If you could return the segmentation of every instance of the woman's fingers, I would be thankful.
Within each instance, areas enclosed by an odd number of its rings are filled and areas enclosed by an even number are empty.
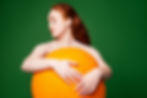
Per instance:
[[[78,71],[72,68],[70,71],[73,78],[79,81],[80,80],[81,80],[83,76],[81,75],[83,74]]]
[[[70,73],[71,75],[72,80],[76,80],[74,79],[79,80],[82,78],[82,74],[78,71],[73,68],[69,68],[71,69],[67,71],[69,71],[69,75]],[[70,60],[68,60],[69,65],[76,66],[78,66],[78,62]]]
[[[88,85],[84,80],[82,81],[77,85],[76,89],[80,95],[85,95],[90,93],[88,88],[89,86],[88,87],[89,83]]]
[[[63,60],[62,63],[61,67],[60,65],[57,67],[56,68],[57,71],[65,81],[66,83],[70,84],[72,82],[78,82],[76,81],[81,80],[82,76],[82,74],[70,66],[70,65],[75,66],[79,65],[78,64],[78,63],[72,60]]]
[[[79,93],[82,95],[89,94],[89,92],[88,85],[90,84],[83,83],[84,86],[81,88],[80,89]]]
[[[68,60],[69,65],[76,66],[79,64],[75,61],[69,60]]]
[[[69,69],[67,73],[70,80],[76,83],[77,82],[80,80],[81,80],[82,76],[82,74],[77,71],[76,70],[71,68],[72,69]]]
[[[62,77],[67,84],[70,84],[70,80],[68,74],[67,73],[63,73]]]
[[[84,81],[82,79],[77,85],[75,88],[75,90],[79,91],[80,93],[80,88],[81,90],[84,86]]]
[[[72,82],[76,82],[76,81],[70,73],[66,75],[66,76],[68,80],[67,80],[70,85]]]

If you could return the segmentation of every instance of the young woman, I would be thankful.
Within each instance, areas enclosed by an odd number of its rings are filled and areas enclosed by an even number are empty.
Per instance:
[[[21,67],[23,71],[29,72],[33,72],[46,69],[52,69],[58,74],[65,80],[65,82],[69,83],[69,80],[75,81],[76,78],[80,78],[81,82],[77,85],[76,89],[81,88],[80,90],[80,94],[90,94],[95,91],[95,90],[101,79],[109,79],[112,73],[112,71],[108,64],[104,61],[98,50],[97,51],[94,47],[90,46],[90,40],[88,34],[88,33],[82,22],[80,18],[72,7],[64,3],[60,3],[55,5],[54,5],[51,10],[47,17],[47,21],[49,22],[49,26],[48,26],[51,31],[51,35],[53,36],[54,40],[47,42],[43,42],[34,47],[34,48],[31,54],[27,56],[23,62]],[[45,54],[61,47],[65,47],[66,46],[75,46],[83,49],[90,53],[98,62],[100,66],[99,68],[96,68],[85,75],[81,76],[79,72],[73,69],[68,65],[77,63],[65,60],[48,59],[49,60],[47,60],[43,58]],[[59,66],[57,65],[62,65],[63,66]]]

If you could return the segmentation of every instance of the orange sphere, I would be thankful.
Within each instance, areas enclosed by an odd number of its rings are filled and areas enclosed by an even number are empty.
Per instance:
[[[103,81],[100,81],[99,85],[96,90],[93,94],[84,96],[80,95],[79,94],[74,88],[75,88],[76,84],[73,83],[72,85],[66,84],[64,80],[56,73],[52,70],[42,70],[44,71],[36,72],[34,73],[32,79],[31,87],[32,95],[33,98],[105,98],[105,89],[106,91],[105,85]],[[89,54],[88,53],[88,52],[83,50],[83,49],[75,47],[64,47],[57,49],[49,53],[45,56],[46,59],[51,58],[62,59],[60,60],[68,59],[74,61],[76,61],[78,64],[78,66],[72,66],[72,67],[80,72],[84,75],[85,74],[94,68],[98,66],[98,64],[94,58]],[[97,77],[92,77],[95,78]]]

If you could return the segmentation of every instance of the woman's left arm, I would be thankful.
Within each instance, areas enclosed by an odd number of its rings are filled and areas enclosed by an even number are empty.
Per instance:
[[[105,80],[109,78],[110,78],[111,74],[112,76],[112,71],[108,64],[106,63],[99,52],[99,51],[92,47],[90,47],[87,52],[88,52],[96,59],[98,66],[99,67],[95,68],[89,72],[84,75],[81,81],[80,81],[75,89],[79,92],[79,94],[85,95],[93,93],[96,89],[99,84],[99,83],[102,79]]]
[[[101,73],[102,74],[102,78],[105,80],[109,79],[112,75],[112,70],[110,66],[109,66],[107,62],[106,64],[106,62],[103,58],[99,51],[97,51],[99,50],[92,47],[90,47],[89,52],[90,54],[91,52],[91,54],[96,60],[98,64],[97,72],[98,70],[100,74]]]

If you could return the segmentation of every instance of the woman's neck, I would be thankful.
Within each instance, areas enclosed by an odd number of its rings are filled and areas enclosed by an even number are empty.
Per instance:
[[[58,43],[65,46],[69,46],[73,45],[76,41],[73,36],[71,30],[72,29],[68,29],[64,32],[65,33],[61,35],[57,40]]]

